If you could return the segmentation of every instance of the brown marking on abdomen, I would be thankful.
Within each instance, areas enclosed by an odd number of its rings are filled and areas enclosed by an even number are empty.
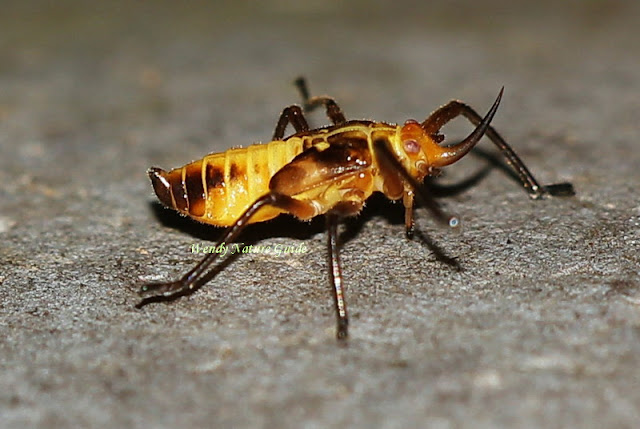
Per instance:
[[[189,213],[193,216],[200,217],[204,215],[206,207],[206,196],[204,188],[202,173],[202,161],[198,161],[190,164],[184,167],[185,171],[185,185],[188,201],[188,205]]]
[[[173,170],[168,173],[168,180],[171,185],[171,192],[173,196],[175,203],[175,208],[181,211],[188,211],[188,203],[185,190],[184,185],[182,178],[183,168],[179,168]]]
[[[243,180],[246,173],[236,162],[230,164],[229,171],[229,176],[230,182],[234,182],[239,180]]]
[[[205,177],[208,193],[214,192],[218,188],[222,188],[225,186],[224,177],[224,172],[223,168],[215,166],[209,162],[206,167]]]

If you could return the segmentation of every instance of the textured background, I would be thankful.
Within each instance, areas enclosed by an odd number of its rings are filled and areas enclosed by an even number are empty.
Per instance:
[[[407,1],[384,2],[268,1],[246,7],[190,1],[188,7],[174,2],[3,2],[0,24],[0,422],[2,427],[348,427],[632,427],[640,420],[640,200],[640,123],[639,2],[590,0],[560,2],[434,1],[418,7]],[[573,181],[578,193],[574,198],[533,201],[504,173],[495,168],[470,188],[440,201],[465,222],[460,233],[436,227],[426,210],[418,210],[417,225],[463,265],[461,273],[438,261],[422,242],[404,240],[401,207],[375,197],[363,215],[346,226],[342,253],[352,320],[349,347],[339,347],[334,339],[335,319],[328,285],[323,220],[302,224],[287,217],[248,229],[245,239],[263,244],[307,245],[309,253],[291,256],[245,255],[232,262],[210,285],[179,301],[133,309],[140,282],[177,277],[199,259],[189,247],[216,239],[221,231],[194,224],[158,207],[144,171],[150,166],[176,167],[211,152],[270,138],[281,108],[299,100],[291,81],[300,74],[308,77],[312,92],[335,95],[349,117],[401,122],[412,116],[420,120],[453,97],[463,99],[484,113],[503,84],[506,96],[493,122],[542,182]],[[458,184],[487,166],[481,158],[470,157],[449,168],[443,183]],[[471,129],[461,120],[447,129],[454,138]],[[320,113],[312,118],[318,126],[327,120]]]

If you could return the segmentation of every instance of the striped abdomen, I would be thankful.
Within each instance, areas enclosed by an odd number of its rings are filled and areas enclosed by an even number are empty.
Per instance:
[[[302,151],[302,140],[294,138],[286,141],[274,141],[267,144],[252,145],[246,148],[232,149],[222,153],[208,155],[204,158],[168,172],[156,167],[151,168],[148,172],[156,194],[164,205],[177,210],[201,222],[222,226],[230,226],[256,200],[269,191],[269,181],[273,175]],[[277,216],[282,211],[269,207],[264,207],[251,219],[251,223],[267,220]]]

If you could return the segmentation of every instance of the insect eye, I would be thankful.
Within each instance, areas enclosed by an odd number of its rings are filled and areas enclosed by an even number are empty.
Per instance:
[[[419,144],[416,140],[412,139],[408,139],[403,142],[404,150],[409,154],[415,154],[419,153],[421,148]]]

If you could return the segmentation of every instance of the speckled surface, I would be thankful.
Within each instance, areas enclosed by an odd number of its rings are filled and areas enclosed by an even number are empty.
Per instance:
[[[419,8],[408,3],[263,2],[251,9],[194,2],[187,8],[164,2],[133,4],[117,1],[89,7],[83,2],[4,2],[0,19],[0,399],[0,427],[44,427],[437,427],[634,427],[640,419],[640,194],[640,57],[636,56],[638,2],[596,1],[562,2],[431,2]],[[460,233],[436,227],[425,210],[417,210],[417,225],[463,266],[460,272],[438,261],[423,243],[404,239],[401,207],[375,197],[362,216],[346,225],[342,255],[352,320],[349,346],[339,347],[334,337],[335,321],[328,284],[323,220],[303,224],[286,217],[247,230],[246,242],[307,246],[308,253],[283,256],[256,254],[240,256],[199,292],[170,304],[155,304],[136,311],[136,289],[142,281],[174,278],[198,261],[190,246],[215,240],[221,231],[193,224],[157,206],[145,173],[148,166],[175,167],[214,151],[269,139],[281,108],[299,100],[291,81],[300,74],[308,77],[312,92],[334,95],[349,117],[401,122],[412,116],[420,120],[452,98],[460,98],[485,112],[502,85],[506,94],[493,122],[542,182],[573,181],[577,197],[533,201],[497,168],[471,186],[440,201],[464,221]],[[486,162],[471,156],[448,169],[441,182],[455,185],[484,169]],[[462,120],[448,129],[454,137],[469,131]],[[326,123],[319,113],[313,123]]]

